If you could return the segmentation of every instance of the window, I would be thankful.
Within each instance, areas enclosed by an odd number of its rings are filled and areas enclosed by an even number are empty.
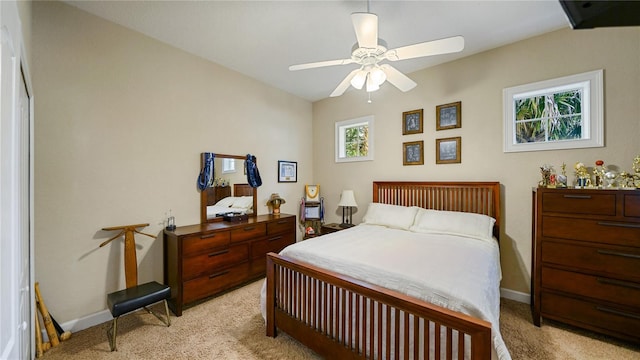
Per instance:
[[[223,158],[223,163],[222,161],[223,166],[222,173],[233,173],[236,171],[235,166],[235,159],[231,158]]]
[[[372,115],[355,119],[336,122],[335,127],[335,162],[341,162],[366,161],[373,160],[373,141],[374,119]]]
[[[508,88],[503,90],[504,114],[504,152],[510,152],[598,147],[604,146],[603,133],[602,81],[602,70]]]

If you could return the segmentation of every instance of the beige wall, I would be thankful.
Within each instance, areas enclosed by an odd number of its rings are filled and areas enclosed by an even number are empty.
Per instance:
[[[558,171],[564,161],[570,169],[577,160],[592,166],[598,158],[629,172],[633,157],[640,153],[640,120],[640,65],[640,27],[587,30],[561,30],[411,74],[419,86],[407,93],[402,93],[388,84],[372,95],[373,104],[367,104],[365,92],[349,90],[344,96],[313,103],[314,159],[314,180],[321,185],[327,208],[327,221],[340,221],[340,213],[336,205],[342,189],[354,189],[359,207],[353,222],[360,221],[371,198],[372,180],[495,180],[502,183],[503,232],[501,239],[503,278],[502,287],[529,293],[531,246],[531,189],[540,179],[539,166],[546,163],[553,164]],[[503,153],[502,88],[589,71],[604,68],[605,148],[511,153]],[[369,115],[375,115],[375,161],[338,164],[334,162],[334,122]],[[462,164],[435,165],[435,138],[462,136]],[[456,101],[462,101],[462,128],[435,132],[435,106]],[[425,140],[425,166],[402,166],[402,142]],[[424,108],[424,134],[402,136],[401,112]],[[574,179],[571,171],[568,179]]]
[[[33,2],[32,27],[32,71],[35,93],[35,260],[36,277],[48,306],[61,323],[106,310],[106,294],[124,286],[121,240],[99,249],[99,243],[116,234],[100,231],[105,227],[149,222],[143,232],[160,235],[167,212],[171,209],[178,226],[199,223],[199,193],[195,187],[200,167],[200,153],[206,151],[237,155],[256,154],[263,181],[258,191],[258,213],[268,213],[266,202],[272,192],[279,192],[287,201],[282,212],[297,213],[296,199],[302,196],[304,183],[312,180],[311,153],[312,104],[308,102],[119,26],[58,2]],[[162,240],[138,236],[139,281],[162,280]],[[277,184],[277,160],[299,161],[298,184]]]

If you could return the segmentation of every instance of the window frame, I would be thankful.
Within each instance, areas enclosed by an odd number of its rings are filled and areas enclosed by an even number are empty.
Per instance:
[[[603,69],[527,84],[511,87],[503,89],[503,105],[504,125],[503,129],[504,141],[504,152],[517,152],[602,147],[604,146],[603,87]],[[517,100],[538,96],[545,94],[565,92],[571,89],[579,89],[583,92],[581,104],[582,108],[582,134],[580,139],[522,143],[517,143],[515,136],[516,120],[515,105]]]
[[[367,116],[341,121],[335,123],[335,162],[338,163],[348,162],[369,161],[374,160],[374,115],[369,115]],[[345,136],[346,129],[355,127],[361,125],[366,125],[368,129],[367,146],[368,152],[366,156],[350,157],[346,157],[345,152],[346,151]]]

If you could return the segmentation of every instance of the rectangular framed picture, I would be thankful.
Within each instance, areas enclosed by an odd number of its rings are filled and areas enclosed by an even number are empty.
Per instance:
[[[405,112],[403,112],[402,122],[403,128],[403,135],[423,133],[423,109],[418,109],[420,110],[416,110]]]
[[[424,165],[424,141],[415,141],[413,142],[403,142],[403,165]]]
[[[297,162],[291,161],[278,161],[278,182],[297,182]]]
[[[443,130],[457,128],[461,128],[461,102],[459,101],[457,102],[441,105],[436,106],[436,130]]]
[[[436,139],[436,164],[442,164],[461,163],[461,137],[453,137],[449,138]]]

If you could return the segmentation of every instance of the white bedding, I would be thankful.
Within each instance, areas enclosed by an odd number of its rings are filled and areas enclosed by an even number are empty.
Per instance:
[[[212,218],[216,217],[217,214],[225,214],[231,212],[238,212],[243,213],[250,214],[253,212],[249,209],[245,208],[239,208],[220,206],[213,205],[211,206],[207,206],[207,218]]]
[[[495,239],[481,239],[444,234],[425,234],[373,225],[362,224],[349,229],[296,243],[284,249],[281,254],[321,267],[412,296],[425,301],[489,321],[492,325],[493,359],[507,360],[511,358],[499,331],[500,284],[501,276],[498,245]],[[266,313],[264,286],[261,304],[264,317]]]

